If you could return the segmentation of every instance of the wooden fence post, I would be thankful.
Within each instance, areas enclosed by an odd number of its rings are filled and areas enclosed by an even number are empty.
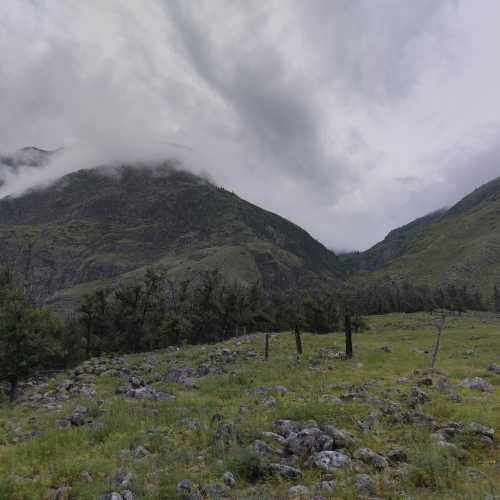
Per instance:
[[[296,326],[295,329],[295,334],[296,346],[297,356],[303,355],[302,354],[302,346],[300,330],[298,326]]]
[[[348,359],[352,358],[353,357],[352,334],[352,329],[351,318],[350,314],[346,314],[345,317],[345,333],[346,351],[346,355]]]
[[[269,343],[270,335],[271,334],[267,333],[265,335],[265,360],[267,361],[269,357]]]

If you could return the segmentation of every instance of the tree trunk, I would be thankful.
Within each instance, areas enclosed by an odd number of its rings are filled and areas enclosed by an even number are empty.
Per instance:
[[[298,356],[302,355],[302,347],[301,336],[300,331],[298,326],[296,326],[295,329],[296,350]]]
[[[348,313],[345,317],[345,333],[346,351],[346,355],[348,359],[352,358],[353,356],[352,336],[352,332],[351,317]]]
[[[269,341],[270,335],[271,334],[267,333],[265,335],[265,360],[267,361],[269,357]]]
[[[18,380],[12,380],[10,381],[9,398],[10,402],[14,402],[17,396],[18,388]]]

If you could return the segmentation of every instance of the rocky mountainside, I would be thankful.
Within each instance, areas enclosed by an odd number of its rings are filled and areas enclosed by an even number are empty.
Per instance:
[[[494,285],[500,284],[500,177],[477,189],[454,206],[449,209],[432,213],[390,233],[384,240],[365,252],[343,256],[344,265],[352,270],[361,271],[361,277],[372,279],[388,277],[394,280],[408,280],[414,283],[441,286],[449,283],[474,285],[480,289],[486,296],[490,296]],[[367,276],[367,271],[375,272]]]
[[[295,284],[338,283],[341,276],[337,257],[302,229],[281,217],[264,210],[197,176],[165,164],[152,168],[138,165],[84,170],[67,175],[48,187],[33,190],[18,197],[6,197],[0,201],[0,251],[7,261],[15,262],[18,268],[30,276],[37,298],[61,307],[71,306],[73,300],[85,292],[142,271],[148,265],[164,265],[173,279],[189,277],[205,270],[218,268],[229,278],[248,283],[260,280],[267,289],[285,288]]]

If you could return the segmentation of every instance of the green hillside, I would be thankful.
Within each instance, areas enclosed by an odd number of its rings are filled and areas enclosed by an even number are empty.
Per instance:
[[[500,177],[480,187],[451,208],[428,215],[392,232],[381,242],[365,252],[343,257],[343,263],[352,270],[361,271],[357,278],[375,280],[386,277],[396,281],[408,280],[415,284],[427,284],[433,286],[442,286],[450,283],[471,285],[480,289],[486,297],[490,297],[495,284],[500,284]]]
[[[299,227],[280,217],[257,207],[195,175],[164,165],[156,168],[133,166],[85,170],[67,175],[49,187],[33,190],[19,197],[0,199],[0,252],[6,261],[14,262],[19,270],[30,275],[37,298],[60,308],[69,308],[75,298],[96,287],[111,284],[122,278],[142,272],[147,265],[162,265],[168,269],[171,277],[189,278],[204,270],[218,268],[228,277],[246,283],[261,281],[266,289],[285,288],[295,284],[339,283],[338,258]]]

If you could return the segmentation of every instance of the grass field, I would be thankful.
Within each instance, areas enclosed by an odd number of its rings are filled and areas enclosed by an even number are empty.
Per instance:
[[[333,494],[322,492],[321,498],[387,498],[484,499],[500,495],[500,449],[496,441],[490,446],[466,431],[443,447],[430,435],[447,422],[477,423],[500,430],[500,376],[486,369],[500,359],[500,321],[493,316],[472,313],[448,318],[435,373],[428,372],[436,331],[430,314],[390,315],[369,318],[370,330],[354,335],[354,356],[352,360],[331,359],[335,350],[343,351],[343,333],[323,335],[303,334],[304,355],[297,361],[293,336],[287,332],[272,335],[269,361],[263,361],[264,335],[244,337],[216,345],[187,347],[177,352],[156,352],[103,361],[106,368],[129,370],[130,374],[156,381],[150,387],[177,396],[172,402],[128,397],[116,393],[117,387],[128,380],[128,375],[82,373],[77,382],[95,387],[96,396],[71,396],[53,409],[22,403],[0,403],[0,499],[52,499],[59,487],[71,487],[58,498],[93,499],[112,491],[131,490],[137,499],[176,499],[176,485],[185,478],[203,487],[220,482],[224,471],[233,472],[237,484],[227,492],[227,498],[277,499],[290,497],[290,488],[298,484],[308,487],[311,494],[299,498],[313,498],[315,486],[320,480],[336,480]],[[311,466],[304,455],[293,463],[305,473],[302,479],[289,481],[269,473],[268,462],[288,463],[280,445],[261,433],[273,430],[276,419],[291,419],[301,423],[314,419],[318,426],[332,424],[353,434],[357,444],[346,453],[355,458],[357,448],[367,447],[384,456],[397,447],[407,451],[407,465],[393,464],[380,470],[355,459],[350,467],[330,473]],[[419,385],[431,400],[412,409],[434,418],[434,424],[407,423],[380,409],[391,404],[400,405],[402,413],[408,411],[408,394],[429,374],[433,385]],[[182,383],[167,380],[163,375],[174,368],[196,367],[208,367],[211,374]],[[90,424],[60,429],[57,422],[69,416],[77,406],[86,407]],[[464,378],[478,376],[492,384],[492,392],[483,392],[459,387]],[[45,385],[27,388],[27,393],[51,394],[69,374],[60,374]],[[271,459],[248,449],[256,439],[265,441],[278,452]],[[354,483],[360,473],[370,476],[370,491],[362,492]],[[131,474],[129,484],[116,485],[118,469]],[[207,489],[208,498],[226,498],[215,489]],[[138,445],[147,449],[147,457],[135,456]],[[90,373],[99,362],[87,363]]]

